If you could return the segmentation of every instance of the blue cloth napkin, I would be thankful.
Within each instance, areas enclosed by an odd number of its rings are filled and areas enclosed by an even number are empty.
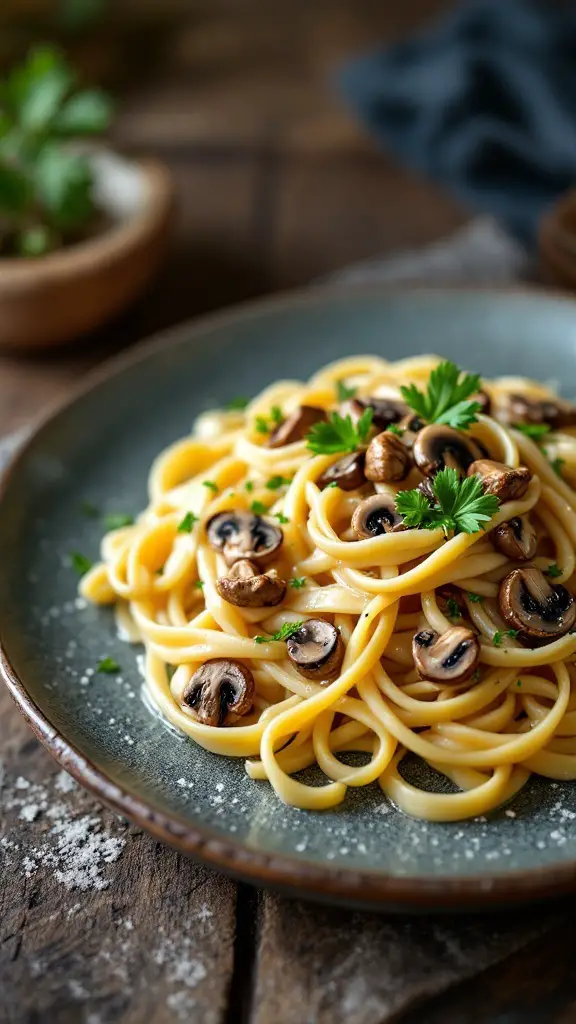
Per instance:
[[[434,27],[407,42],[357,58],[340,70],[339,83],[346,100],[379,142],[408,165],[441,184],[466,203],[500,218],[512,232],[527,241],[533,239],[539,214],[556,196],[576,182],[576,3],[558,0],[475,0],[461,5]]]

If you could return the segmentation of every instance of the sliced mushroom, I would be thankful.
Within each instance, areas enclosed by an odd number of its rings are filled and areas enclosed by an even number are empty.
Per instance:
[[[436,424],[432,424],[419,431],[413,445],[413,456],[417,466],[426,476],[433,476],[438,472],[446,467],[452,467],[463,476],[474,461],[481,458],[482,453],[473,438],[448,426]]]
[[[325,411],[318,407],[303,405],[297,409],[273,430],[267,442],[267,447],[276,448],[302,440],[308,433],[314,424],[327,419]]]
[[[321,619],[309,619],[294,633],[286,641],[288,655],[300,674],[309,679],[324,682],[331,682],[338,676],[344,655],[344,645],[339,632],[333,624]]]
[[[437,588],[435,592],[437,601],[441,610],[447,617],[452,619],[461,617],[467,614],[467,605],[462,590],[454,585],[447,584]],[[458,612],[460,614],[456,614],[456,607]]]
[[[491,399],[487,392],[482,389],[471,395],[469,401],[472,402],[476,402],[481,406],[480,413],[486,415],[490,415],[491,409]]]
[[[403,442],[410,451],[413,447],[414,442],[419,431],[425,427],[425,423],[416,413],[409,413],[398,422],[397,426],[402,432],[401,438]]]
[[[234,563],[227,577],[223,577],[217,580],[216,588],[221,597],[227,602],[240,607],[256,608],[274,606],[282,602],[286,589],[286,581],[272,574],[261,574],[257,566],[246,558]]]
[[[344,491],[354,490],[364,485],[366,481],[364,473],[365,452],[355,452],[340,459],[326,470],[317,481],[318,487],[323,488],[335,482]]]
[[[373,412],[372,425],[381,431],[385,430],[389,425],[397,423],[407,412],[407,406],[400,400],[384,398],[374,396],[366,398],[354,398],[346,401],[342,406],[340,411],[342,416],[349,415],[354,423],[358,421],[367,408],[371,408]]]
[[[562,584],[553,584],[534,564],[526,567],[514,569],[501,583],[499,593],[499,605],[502,616],[511,627],[519,631],[524,640],[553,640],[564,635],[573,627],[576,620],[576,603],[572,594]]]
[[[559,429],[576,425],[576,406],[562,399],[534,399],[519,393],[511,393],[499,404],[498,413],[498,418],[509,424],[521,423],[532,424],[547,424],[553,429]]]
[[[434,682],[454,685],[464,682],[475,672],[480,656],[480,646],[477,635],[470,629],[463,626],[453,626],[441,635],[432,630],[422,630],[413,637],[412,651],[415,665],[421,677]]]
[[[364,539],[375,537],[386,533],[395,532],[406,529],[401,515],[396,511],[395,502],[392,497],[382,494],[375,494],[361,501],[354,511],[351,521],[351,526],[359,538]]]
[[[468,469],[468,476],[476,475],[481,478],[483,488],[485,493],[495,495],[501,502],[505,502],[519,499],[525,495],[532,478],[532,472],[525,466],[513,468],[501,463],[486,459],[481,459],[471,464]]]
[[[535,529],[529,519],[524,516],[517,516],[506,522],[501,523],[487,535],[495,548],[513,561],[529,561],[534,557],[537,547],[537,537]]]
[[[390,482],[403,480],[408,474],[412,465],[412,461],[408,450],[401,438],[389,431],[384,431],[372,439],[366,452],[365,469],[365,477],[372,482]]]
[[[248,559],[265,565],[276,556],[283,540],[282,530],[274,524],[251,512],[228,510],[216,514],[207,521],[206,528],[209,544],[213,549],[221,551],[228,565],[231,565],[239,559]]]
[[[204,663],[192,676],[185,689],[182,700],[184,707],[193,710],[201,723],[211,726],[222,726],[229,713],[239,716],[245,715],[251,710],[255,686],[253,676],[249,669],[238,661],[223,659],[216,659]]]
[[[434,502],[436,501],[436,497],[434,493],[433,486],[433,481],[431,477],[425,477],[417,486],[417,490],[421,492],[429,501]]]

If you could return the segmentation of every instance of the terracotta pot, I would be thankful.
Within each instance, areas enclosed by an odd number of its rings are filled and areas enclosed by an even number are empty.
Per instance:
[[[159,264],[166,248],[173,205],[173,194],[169,172],[163,165],[154,161],[135,162],[106,151],[91,154],[95,177],[95,197],[98,205],[113,223],[108,230],[81,243],[36,259],[14,258],[0,259],[0,347],[11,349],[36,349],[60,345],[103,324],[133,300],[142,291]]]
[[[539,249],[543,267],[555,282],[568,289],[576,289],[576,190],[571,190],[557,201],[545,214],[541,220],[538,233]]]

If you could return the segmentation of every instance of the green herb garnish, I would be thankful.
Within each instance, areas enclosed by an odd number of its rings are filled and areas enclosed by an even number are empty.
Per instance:
[[[258,515],[262,515],[268,513],[268,509],[266,505],[260,501],[255,500],[250,504],[250,509],[254,514]]]
[[[453,597],[448,598],[446,603],[448,616],[451,619],[458,619],[462,617],[462,614],[459,606],[457,602]]]
[[[270,428],[268,422],[265,418],[261,416],[257,416],[255,419],[255,428],[258,433],[265,434],[270,434]]]
[[[465,374],[452,362],[446,361],[439,364],[430,374],[426,393],[422,393],[415,385],[401,386],[400,391],[405,401],[421,418],[429,423],[443,423],[461,431],[477,421],[477,414],[481,409],[481,403],[467,400],[480,389],[480,378],[478,374]]]
[[[276,426],[280,425],[284,421],[284,416],[282,410],[279,406],[275,405],[270,408],[270,418]]]
[[[122,513],[113,513],[105,516],[104,521],[105,526],[108,531],[120,529],[134,524],[134,519],[131,515]]]
[[[80,576],[85,575],[92,567],[93,563],[88,558],[78,551],[72,551],[69,556],[71,565]]]
[[[545,571],[545,575],[551,578],[557,578],[563,574],[563,570],[555,563],[551,563]]]
[[[111,674],[115,674],[121,671],[120,665],[111,657],[106,657],[101,659],[96,670],[100,673]]]
[[[502,639],[508,637],[514,639],[518,636],[519,631],[514,629],[510,629],[502,631],[496,631],[493,638],[493,645],[497,647],[501,646]]]
[[[275,516],[279,522],[279,523],[283,525],[289,523],[290,521],[291,520],[282,513],[276,513]]]
[[[337,398],[339,402],[344,402],[354,397],[357,391],[357,387],[347,387],[342,380],[336,381]]]
[[[337,481],[332,481],[332,482],[328,484],[326,489],[331,488],[336,488],[339,486]]]
[[[244,489],[249,493],[253,491],[254,489],[254,483],[251,481],[247,481],[244,486]]]
[[[402,437],[404,432],[395,424],[389,424],[385,431],[392,433],[397,436]]]
[[[523,684],[521,679],[518,679],[516,683],[517,687],[520,688],[521,688]]]
[[[480,678],[480,670],[478,667],[474,672],[471,678],[473,682],[477,682]]]
[[[494,495],[484,494],[481,481],[478,477],[474,476],[461,479],[453,468],[447,467],[435,475],[432,484],[432,489],[436,500],[433,505],[418,489],[398,493],[396,500],[396,508],[407,526],[434,529],[440,527],[447,533],[451,531],[470,534],[478,532],[487,521],[497,512],[500,502]]]
[[[97,506],[87,501],[81,503],[80,509],[83,515],[89,518],[98,518],[100,515],[100,511]]]
[[[484,603],[484,596],[471,592],[467,592],[467,596],[469,600],[473,603]]]
[[[289,586],[294,589],[301,589],[305,586],[306,582],[306,577],[297,577],[295,578],[291,578],[289,582]]]
[[[274,641],[283,641],[287,639],[299,630],[304,623],[304,621],[293,623],[285,623],[278,632],[273,635],[268,637],[259,635],[254,637],[254,641],[258,644],[268,643]]]
[[[266,483],[266,488],[270,490],[277,490],[284,486],[288,486],[291,482],[291,479],[285,477],[280,475],[277,475],[270,478]]]
[[[372,423],[373,409],[368,407],[354,426],[350,416],[343,417],[336,413],[332,413],[328,422],[319,422],[313,425],[307,436],[307,447],[316,454],[335,454],[341,452],[353,452],[361,445],[365,443]]]
[[[214,493],[218,493],[219,488],[217,484],[209,480],[205,480],[202,485]]]
[[[190,533],[192,530],[195,524],[199,521],[199,517],[192,512],[187,512],[177,528],[177,532],[186,533]]]
[[[551,465],[555,473],[560,477],[562,476],[561,469],[565,463],[565,459],[559,458],[552,460]]]
[[[234,398],[227,403],[225,407],[227,411],[244,411],[249,403],[249,399],[239,396]]]
[[[198,590],[202,591],[204,587],[204,581],[203,581],[199,579],[195,582],[194,587],[196,589],[200,589]]]
[[[512,427],[535,441],[542,439],[550,430],[550,425],[546,424],[516,423]]]

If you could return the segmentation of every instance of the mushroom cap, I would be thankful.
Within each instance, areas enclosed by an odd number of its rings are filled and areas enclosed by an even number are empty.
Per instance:
[[[338,676],[344,655],[344,646],[340,633],[333,624],[321,619],[309,619],[294,633],[286,641],[288,655],[300,674],[309,679],[324,682],[331,682]]]
[[[412,461],[408,449],[400,437],[389,431],[384,431],[372,439],[366,452],[365,469],[365,477],[372,482],[390,482],[403,480],[409,473]]]
[[[451,467],[464,476],[470,465],[483,456],[480,448],[472,437],[445,425],[439,424],[432,424],[419,431],[414,441],[413,450],[414,461],[421,472],[428,476],[432,476],[446,467]]]
[[[503,618],[527,640],[552,640],[562,636],[572,628],[576,620],[576,603],[571,593],[562,584],[553,584],[534,564],[524,567],[515,569],[505,577],[500,586],[499,595],[499,606]]]
[[[475,672],[480,656],[480,646],[477,634],[467,627],[454,625],[441,635],[430,629],[422,630],[413,637],[412,651],[415,665],[421,677],[434,682],[453,685],[458,685],[465,681]]]
[[[372,408],[373,412],[372,425],[381,431],[385,431],[387,427],[393,424],[398,423],[400,419],[406,415],[408,411],[408,407],[402,400],[375,396],[371,396],[366,398],[354,399],[354,400],[360,408],[360,415],[368,408]]]
[[[513,561],[529,561],[534,557],[537,547],[537,537],[536,532],[528,517],[524,516],[517,516],[500,524],[491,531],[488,536],[495,549],[504,554]]]
[[[267,447],[272,448],[281,447],[302,440],[307,434],[315,423],[326,420],[326,412],[322,408],[305,405],[301,405],[289,416],[280,423],[272,432],[267,442]]]
[[[344,491],[349,491],[357,489],[365,484],[364,466],[365,460],[365,452],[359,451],[344,456],[324,471],[317,481],[318,487],[323,488],[334,482]]]
[[[392,532],[398,532],[405,529],[402,517],[396,510],[394,498],[384,494],[375,494],[361,501],[356,508],[351,519],[351,526],[359,538],[366,539]]]
[[[182,698],[183,708],[193,710],[201,723],[211,726],[222,726],[229,713],[241,716],[249,712],[252,706],[255,685],[252,674],[248,668],[238,661],[226,659],[216,659],[206,662],[198,668],[187,684]]]
[[[240,559],[248,559],[264,565],[275,557],[283,541],[283,533],[280,528],[252,512],[230,510],[226,510],[216,514],[209,519],[206,525],[207,538],[210,545],[214,550],[221,551],[229,566]]]
[[[488,494],[493,494],[502,502],[517,500],[524,496],[532,478],[532,473],[527,467],[521,466],[513,468],[501,463],[488,459],[479,459],[471,464],[468,469],[468,476],[476,475],[481,478],[484,492]]]
[[[471,395],[469,399],[470,402],[477,402],[481,407],[480,412],[485,415],[490,415],[491,411],[491,399],[488,393],[485,390],[481,389],[479,391]]]
[[[282,602],[286,589],[286,581],[274,575],[261,574],[257,566],[245,558],[234,563],[228,576],[220,578],[216,581],[216,588],[221,597],[227,602],[240,607],[248,607],[253,608],[274,606]]]
[[[576,425],[576,406],[560,398],[552,399],[536,399],[520,393],[509,393],[499,405],[498,412],[498,418],[509,424],[521,423],[536,424],[548,424],[553,430]]]

